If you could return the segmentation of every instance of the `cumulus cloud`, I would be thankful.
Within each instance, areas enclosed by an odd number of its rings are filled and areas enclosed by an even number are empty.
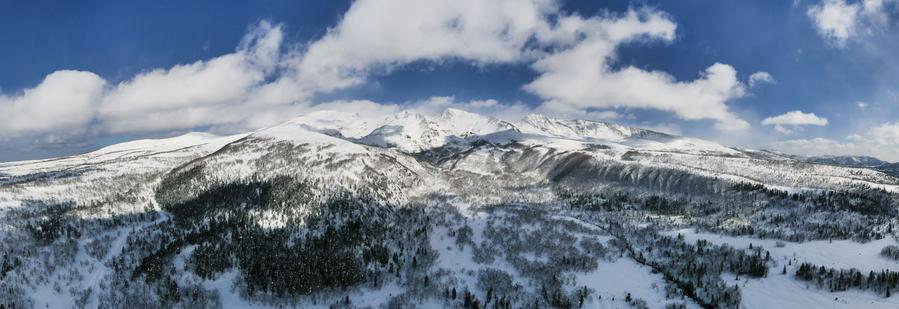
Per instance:
[[[761,123],[765,125],[809,125],[824,126],[828,124],[828,119],[819,117],[813,113],[807,113],[797,110],[776,116],[765,118]]]
[[[885,123],[873,128],[868,135],[871,141],[877,144],[884,145],[888,145],[899,146],[899,121],[894,123]]]
[[[95,104],[102,95],[105,81],[94,73],[82,71],[57,71],[47,76],[37,87],[24,90],[20,96],[12,97],[0,95],[0,137],[12,137],[23,134],[30,134],[43,133],[50,134],[57,133],[74,134],[83,132],[92,120],[94,116]]]
[[[775,84],[776,82],[771,74],[767,72],[762,71],[753,73],[749,77],[749,84],[750,88],[754,88],[763,84]]]
[[[363,84],[373,76],[387,74],[400,67],[417,62],[440,63],[458,61],[483,66],[499,64],[530,65],[539,76],[523,88],[545,99],[537,111],[595,119],[626,119],[633,115],[616,110],[633,108],[664,110],[686,120],[712,119],[721,130],[747,128],[749,124],[728,109],[726,103],[745,94],[744,85],[736,78],[736,70],[727,64],[713,63],[693,80],[681,81],[664,72],[631,67],[612,69],[617,47],[621,44],[654,40],[669,42],[675,38],[676,24],[662,12],[646,9],[584,17],[564,12],[556,0],[442,0],[425,2],[413,0],[355,0],[342,19],[321,38],[303,45],[285,44],[283,26],[263,21],[250,29],[235,51],[215,58],[142,72],[121,82],[109,84],[93,73],[61,71],[49,75],[41,84],[19,96],[0,97],[0,117],[5,120],[0,126],[5,135],[48,134],[57,131],[109,134],[185,130],[199,127],[246,130],[273,124],[302,112],[345,104],[356,107],[371,107],[371,101],[315,102],[319,95]],[[437,97],[406,105],[410,108],[456,105],[486,114],[518,114],[535,111],[521,104],[501,104],[493,100],[457,102],[450,97]]]
[[[854,134],[850,135],[843,141],[825,138],[801,139],[782,141],[775,144],[776,148],[793,153],[811,155],[822,155],[826,154],[835,155],[868,155],[873,156],[890,161],[899,161],[899,122],[894,122],[890,123],[882,123],[871,128],[864,133]]]
[[[526,45],[538,35],[545,36],[552,30],[547,16],[559,14],[556,2],[537,0],[529,1],[507,0],[491,1],[469,0],[445,0],[431,1],[403,0],[395,1],[361,0],[353,3],[338,25],[328,31],[327,35],[310,46],[298,66],[301,81],[312,84],[320,90],[333,90],[361,83],[370,73],[388,71],[396,66],[418,61],[442,61],[456,59],[470,61],[482,64],[521,61],[534,51]]]
[[[848,41],[854,38],[878,28],[888,25],[890,17],[885,4],[896,0],[864,0],[856,2],[848,2],[844,0],[824,0],[822,3],[810,6],[807,12],[819,34],[837,47],[845,47]]]
[[[665,72],[645,70],[631,66],[619,69],[612,68],[616,47],[621,44],[637,40],[653,39],[671,41],[674,37],[676,25],[662,13],[653,11],[643,12],[630,11],[622,16],[613,18],[578,20],[572,23],[581,24],[581,39],[570,48],[545,56],[534,63],[533,68],[540,73],[537,79],[526,85],[525,89],[551,102],[550,107],[565,109],[575,108],[580,110],[618,108],[656,109],[674,112],[680,118],[689,120],[708,119],[716,120],[716,128],[723,130],[745,129],[750,125],[729,110],[726,104],[729,100],[743,96],[746,90],[736,77],[736,70],[729,65],[716,63],[701,72],[699,78],[691,81],[679,81]]]
[[[250,107],[247,100],[274,70],[279,60],[279,49],[283,35],[280,27],[263,22],[247,34],[236,52],[204,61],[175,66],[168,69],[158,69],[140,74],[111,88],[99,105],[98,113],[102,121],[102,129],[114,133],[123,132],[180,129],[239,121],[245,115],[236,112]]]
[[[812,19],[819,34],[838,46],[845,46],[847,40],[856,33],[858,25],[858,16],[861,9],[859,4],[847,4],[845,0],[825,0],[823,4],[810,6],[807,13]]]
[[[736,72],[731,66],[718,63],[712,65],[702,73],[700,78],[689,82],[679,82],[664,72],[646,71],[632,67],[612,72],[600,58],[590,58],[588,54],[576,55],[561,54],[547,58],[571,64],[545,64],[546,72],[533,82],[527,85],[526,89],[548,99],[552,99],[555,105],[582,109],[599,108],[633,108],[656,109],[674,112],[678,117],[689,120],[711,119],[716,121],[716,128],[726,131],[744,129],[750,127],[747,122],[731,112],[725,103],[730,100],[744,95],[745,91],[742,85],[736,78]],[[576,59],[561,59],[569,56]],[[578,65],[581,60],[587,62]]]
[[[763,125],[773,125],[777,131],[786,134],[792,134],[796,132],[792,129],[787,128],[789,127],[796,128],[809,125],[820,126],[825,126],[829,123],[827,119],[818,116],[813,113],[807,113],[798,110],[785,113],[781,115],[765,118],[762,122]]]

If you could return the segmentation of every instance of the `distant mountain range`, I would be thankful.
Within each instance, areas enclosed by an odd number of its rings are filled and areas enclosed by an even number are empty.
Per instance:
[[[890,164],[889,162],[881,160],[877,158],[868,156],[837,156],[829,155],[827,156],[813,156],[806,158],[807,162],[836,165],[854,167],[877,167]]]
[[[825,155],[823,156],[815,156],[803,157],[797,156],[798,159],[811,163],[850,167],[869,168],[897,177],[899,177],[899,162],[893,163],[869,156],[852,156],[846,155],[842,156],[832,155]]]

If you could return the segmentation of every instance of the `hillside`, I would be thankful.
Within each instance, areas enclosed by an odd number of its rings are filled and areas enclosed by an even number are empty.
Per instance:
[[[895,242],[899,179],[873,169],[814,161],[772,152],[731,148],[714,142],[604,122],[560,119],[535,114],[511,122],[451,108],[435,116],[407,111],[381,119],[343,112],[315,112],[255,132],[225,137],[196,133],[165,139],[132,141],[78,156],[0,164],[0,303],[7,307],[92,308],[464,307],[719,308],[895,307],[899,301],[889,295],[899,287],[899,263],[887,248]]]

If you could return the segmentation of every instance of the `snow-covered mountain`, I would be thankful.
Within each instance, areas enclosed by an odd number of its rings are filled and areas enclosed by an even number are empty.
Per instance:
[[[466,112],[456,109],[447,109],[440,115],[436,117],[428,117],[421,114],[406,112],[402,112],[385,120],[382,124],[361,139],[360,142],[366,144],[394,148],[407,153],[416,153],[460,142],[468,138],[477,138],[484,135],[505,130],[514,130],[514,126],[506,122],[500,120]]]
[[[899,162],[895,162],[897,163],[892,163],[880,165],[875,168],[880,171],[893,176],[899,178]]]
[[[595,121],[558,119],[540,115],[530,115],[516,123],[522,132],[527,133],[558,138],[610,145],[619,145],[630,148],[645,150],[674,151],[688,153],[705,153],[715,155],[740,155],[739,151],[708,141],[671,135],[645,129]]]
[[[876,167],[890,163],[874,157],[868,156],[840,156],[826,155],[824,156],[816,156],[808,157],[806,161],[814,163],[836,165],[854,167]]]
[[[171,138],[126,142],[78,156],[0,164],[0,304],[9,307],[129,307],[425,307],[542,307],[760,307],[783,306],[814,308],[832,304],[889,308],[897,303],[881,296],[893,283],[859,274],[874,283],[856,286],[805,269],[822,266],[838,271],[889,269],[894,261],[879,252],[895,235],[899,180],[882,172],[843,164],[873,160],[830,158],[841,164],[817,164],[805,158],[769,151],[732,148],[708,141],[604,122],[560,119],[538,115],[507,121],[450,108],[436,115],[405,112],[383,117],[328,111],[311,113],[268,128],[229,137],[195,133]],[[847,290],[835,294],[812,286],[815,281],[830,287],[845,284]]]

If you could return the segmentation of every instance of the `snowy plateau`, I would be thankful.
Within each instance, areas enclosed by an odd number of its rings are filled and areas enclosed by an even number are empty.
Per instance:
[[[0,308],[899,308],[899,248],[896,240],[899,179],[871,167],[887,163],[871,158],[803,158],[770,151],[731,148],[713,142],[602,122],[559,119],[534,114],[511,122],[453,109],[435,115],[404,112],[386,117],[369,117],[345,112],[319,111],[250,133],[230,136],[195,133],[166,139],[130,141],[81,155],[42,160],[0,163]]]

